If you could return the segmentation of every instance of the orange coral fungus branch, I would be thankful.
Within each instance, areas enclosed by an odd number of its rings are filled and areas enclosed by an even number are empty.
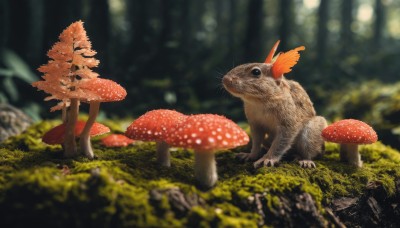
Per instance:
[[[279,39],[274,45],[270,52],[265,61],[265,63],[272,63],[272,60],[277,49],[279,45],[280,41]]]
[[[79,102],[83,99],[93,99],[93,97],[80,88],[83,83],[97,77],[99,74],[92,72],[91,68],[95,67],[100,63],[93,56],[97,53],[91,49],[91,44],[86,34],[82,21],[77,21],[66,28],[59,36],[59,42],[55,43],[52,48],[48,51],[47,55],[50,59],[47,64],[37,69],[45,75],[41,76],[43,80],[32,83],[32,86],[51,95],[44,100],[52,100],[50,99],[62,100],[59,104],[52,108],[51,110],[63,109],[63,113],[69,104],[68,118],[63,117],[65,121],[66,127],[64,146],[64,157],[72,157],[77,155],[74,129],[77,121],[77,117],[79,113]]]
[[[280,54],[277,58],[272,67],[272,76],[277,79],[281,77],[282,75],[291,71],[293,66],[296,65],[300,57],[299,51],[301,51],[305,50],[305,46],[301,46],[296,48],[285,53]]]
[[[99,63],[99,61],[92,57],[97,53],[91,49],[91,44],[84,29],[82,21],[77,21],[66,28],[59,36],[59,42],[54,44],[47,54],[50,59],[47,64],[41,66],[37,70],[43,73],[43,80],[32,83],[33,86],[51,95],[47,100],[54,99],[63,101],[60,107],[54,106],[52,110],[58,109],[62,106],[64,101],[74,98],[87,98],[87,94],[80,89],[81,82],[98,77],[97,73],[93,72],[90,68],[96,67]],[[79,75],[79,80],[77,80]]]

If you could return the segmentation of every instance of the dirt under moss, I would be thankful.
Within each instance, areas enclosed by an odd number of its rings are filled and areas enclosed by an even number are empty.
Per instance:
[[[93,142],[97,159],[91,161],[85,158],[69,159],[62,158],[61,147],[44,145],[40,140],[41,136],[58,122],[46,121],[31,127],[23,134],[10,139],[0,145],[0,201],[1,227],[35,225],[58,227],[108,227],[112,226],[133,227],[249,227],[272,226],[295,226],[299,224],[319,227],[339,225],[343,223],[362,225],[345,220],[341,222],[330,210],[338,199],[360,199],[369,192],[371,184],[380,185],[382,199],[391,205],[400,195],[398,185],[400,178],[400,153],[380,143],[360,147],[364,167],[359,170],[339,162],[338,145],[327,143],[325,156],[316,162],[317,169],[302,169],[295,161],[283,161],[278,167],[254,169],[251,164],[243,164],[235,160],[235,153],[248,148],[238,148],[232,151],[221,151],[216,154],[218,166],[219,181],[216,187],[208,191],[200,190],[195,186],[193,172],[193,153],[186,150],[172,149],[172,164],[171,168],[159,167],[155,162],[155,143],[140,143],[124,148],[103,148],[98,139]],[[400,210],[396,204],[394,210]]]

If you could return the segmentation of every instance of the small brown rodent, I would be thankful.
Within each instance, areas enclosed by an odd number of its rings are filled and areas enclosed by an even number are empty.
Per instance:
[[[238,158],[245,161],[256,161],[253,166],[258,167],[263,165],[268,166],[273,166],[290,150],[299,160],[300,165],[307,168],[316,167],[312,159],[324,151],[324,141],[321,135],[322,130],[327,126],[325,118],[321,116],[317,116],[312,103],[307,93],[300,84],[292,80],[287,80],[283,76],[277,79],[273,77],[271,72],[272,64],[264,63],[251,63],[238,66],[233,69],[223,77],[223,84],[226,90],[234,96],[242,99],[244,103],[244,109],[251,129],[252,143],[252,148],[250,153],[239,153]],[[269,148],[265,156],[261,151],[261,147],[266,134],[268,135]]]

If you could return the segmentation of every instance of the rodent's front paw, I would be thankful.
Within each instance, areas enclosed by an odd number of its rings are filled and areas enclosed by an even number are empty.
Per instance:
[[[260,159],[255,162],[254,163],[254,168],[261,168],[263,166],[271,167],[275,167],[277,165],[278,161],[279,160],[273,159],[262,158]]]
[[[240,152],[242,153],[238,153],[236,156],[237,159],[243,162],[247,162],[254,161],[258,158],[257,155],[253,154],[254,153],[250,153]]]
[[[316,168],[316,166],[314,162],[310,160],[300,160],[299,163],[302,168]]]

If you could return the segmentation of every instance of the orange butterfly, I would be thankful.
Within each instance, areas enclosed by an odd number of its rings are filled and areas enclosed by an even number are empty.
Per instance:
[[[265,61],[265,63],[272,63],[273,65],[271,71],[272,69],[272,76],[276,79],[277,79],[283,76],[282,75],[291,71],[293,66],[296,65],[300,57],[299,51],[301,51],[305,50],[305,47],[303,46],[298,47],[285,53],[279,53],[274,62],[273,60],[273,56],[275,53],[280,42],[279,40],[278,40],[273,47]]]

